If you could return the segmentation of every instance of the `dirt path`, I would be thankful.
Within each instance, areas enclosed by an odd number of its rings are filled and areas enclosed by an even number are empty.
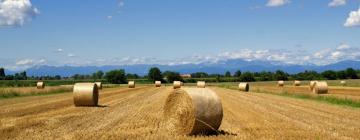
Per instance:
[[[0,135],[2,139],[119,139],[212,139],[314,139],[318,138],[323,139],[354,139],[360,137],[360,110],[351,108],[340,107],[317,102],[258,93],[245,94],[237,91],[219,88],[213,88],[221,98],[224,110],[224,116],[222,124],[220,128],[223,134],[216,136],[177,136],[171,135],[164,129],[163,116],[163,106],[166,98],[173,90],[169,87],[154,88],[156,87],[142,87],[134,89],[123,88],[107,89],[103,91],[100,96],[100,104],[104,107],[74,107],[72,101],[72,94],[70,93],[55,95],[30,97],[6,100],[0,100]]]

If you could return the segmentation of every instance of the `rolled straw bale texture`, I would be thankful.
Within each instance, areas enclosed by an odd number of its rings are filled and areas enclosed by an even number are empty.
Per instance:
[[[129,81],[128,83],[128,87],[131,88],[135,88],[135,81]]]
[[[342,81],[339,83],[343,86],[346,86],[346,81]]]
[[[276,84],[280,87],[283,87],[284,85],[284,81],[278,81],[278,84]]]
[[[99,96],[98,92],[98,88],[95,83],[77,83],[74,85],[73,92],[73,97],[75,106],[97,106],[98,104],[98,96]]]
[[[240,91],[243,91],[248,92],[249,90],[249,84],[244,82],[241,82],[238,86]]]
[[[37,89],[44,89],[45,87],[45,83],[43,82],[37,82]]]
[[[317,82],[319,81],[310,81],[309,86],[310,90],[312,91],[316,83]]]
[[[100,82],[95,82],[95,83],[99,90],[102,89],[102,83]]]
[[[174,81],[173,83],[173,87],[174,89],[181,88],[181,81]]]
[[[155,86],[157,87],[161,87],[161,81],[155,81]]]
[[[215,92],[210,89],[206,88],[183,88],[172,91],[174,92],[168,96],[164,108],[164,116],[167,129],[172,133],[183,135],[208,134],[213,132],[217,132],[218,128],[220,127],[223,116],[222,104],[219,98]]]
[[[197,87],[200,88],[205,88],[206,86],[206,82],[204,81],[198,81],[197,83]]]
[[[300,86],[301,85],[301,81],[295,80],[294,82],[294,86]]]
[[[324,94],[328,93],[328,86],[327,82],[323,81],[319,82],[316,82],[314,86],[313,93],[318,94]]]

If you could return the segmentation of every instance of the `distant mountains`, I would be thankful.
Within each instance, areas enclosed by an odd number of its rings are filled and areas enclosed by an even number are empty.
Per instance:
[[[237,70],[246,71],[258,72],[263,71],[275,71],[279,69],[285,71],[289,73],[296,73],[301,72],[307,70],[314,70],[319,72],[327,70],[341,70],[345,69],[349,67],[356,69],[360,69],[360,61],[343,61],[336,63],[322,66],[312,65],[293,65],[285,64],[277,62],[263,61],[247,61],[240,59],[231,59],[233,60],[218,61],[220,62],[212,63],[208,62],[199,64],[192,64],[170,65],[150,65],[144,64],[130,65],[114,66],[116,65],[102,66],[46,66],[48,65],[37,66],[27,69],[26,71],[29,76],[59,75],[64,76],[70,76],[76,74],[90,74],[95,72],[99,70],[105,71],[109,71],[115,69],[124,69],[128,73],[135,73],[139,75],[146,75],[149,68],[154,67],[159,67],[163,71],[169,70],[184,73],[204,72],[211,73],[224,73],[227,71],[233,72]],[[8,74],[12,74],[16,72],[7,71]]]

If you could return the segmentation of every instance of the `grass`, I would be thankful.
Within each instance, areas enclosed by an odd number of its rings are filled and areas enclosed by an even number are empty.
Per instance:
[[[11,91],[0,90],[0,99],[6,99],[18,97],[32,96],[36,96],[49,95],[63,93],[72,91],[72,89],[66,88],[58,88],[60,89],[56,89],[51,91],[41,92],[43,91],[37,91],[24,94],[24,93],[18,91],[10,90]]]
[[[276,92],[263,91],[258,88],[257,87],[254,91],[258,93],[263,93],[281,96],[285,97],[294,98],[300,99],[317,101],[335,105],[346,106],[357,108],[360,108],[360,101],[357,101],[345,98],[340,98],[328,96],[324,96],[318,95],[314,96],[305,94],[297,93],[289,93],[285,91],[281,92],[280,93]],[[237,87],[233,85],[225,84],[217,84],[218,87],[230,89],[237,90]]]

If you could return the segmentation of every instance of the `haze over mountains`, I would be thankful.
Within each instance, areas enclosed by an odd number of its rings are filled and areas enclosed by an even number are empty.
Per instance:
[[[320,66],[308,64],[309,65],[296,65],[280,63],[279,62],[263,61],[255,60],[257,61],[246,61],[242,59],[234,59],[230,60],[219,61],[215,63],[205,62],[207,63],[193,64],[164,65],[148,64],[122,65],[120,66],[116,65],[98,66],[55,66],[41,65],[32,67],[26,70],[27,74],[30,76],[58,75],[65,76],[70,76],[76,74],[90,74],[99,70],[106,71],[117,69],[124,69],[128,73],[135,73],[139,75],[146,75],[150,67],[159,67],[163,71],[171,70],[172,71],[176,71],[182,73],[207,72],[208,73],[219,73],[221,74],[227,71],[233,72],[237,70],[246,71],[258,72],[263,71],[270,71],[283,70],[289,73],[296,73],[301,72],[307,70],[314,70],[320,72],[326,70],[341,70],[345,69],[349,67],[356,69],[360,69],[360,61],[347,60],[327,65]],[[11,74],[15,73],[15,71],[7,71],[7,74]]]

